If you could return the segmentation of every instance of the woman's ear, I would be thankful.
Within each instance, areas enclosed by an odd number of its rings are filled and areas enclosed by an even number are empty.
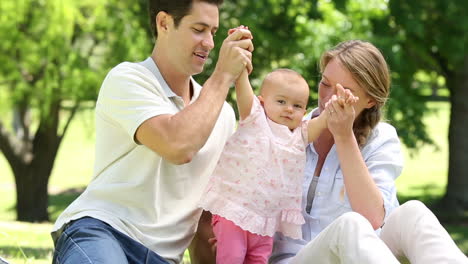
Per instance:
[[[368,99],[366,107],[366,109],[370,109],[371,108],[375,105],[376,105],[376,104],[375,100],[371,99]]]

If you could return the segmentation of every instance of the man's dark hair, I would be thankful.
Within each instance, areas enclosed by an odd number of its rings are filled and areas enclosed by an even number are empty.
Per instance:
[[[193,2],[205,2],[219,6],[223,3],[223,0],[148,0],[148,7],[150,23],[152,33],[155,38],[157,38],[157,34],[156,17],[159,12],[163,11],[171,15],[174,19],[175,27],[178,27],[183,17],[187,15],[191,10]]]

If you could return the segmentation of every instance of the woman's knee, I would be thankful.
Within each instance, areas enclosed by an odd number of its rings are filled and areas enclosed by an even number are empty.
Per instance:
[[[340,227],[341,231],[346,234],[350,230],[358,230],[363,231],[368,230],[373,233],[374,231],[371,224],[370,223],[365,217],[358,213],[354,212],[347,212],[339,217],[335,220],[336,222]]]
[[[361,214],[354,212],[349,212],[345,213],[339,217],[338,217],[336,221],[343,223],[347,225],[351,225],[367,223],[370,224],[365,217],[364,218]]]
[[[400,205],[399,209],[403,215],[411,214],[412,215],[419,215],[432,214],[430,210],[427,208],[425,204],[420,201],[416,200],[410,200],[401,205]]]

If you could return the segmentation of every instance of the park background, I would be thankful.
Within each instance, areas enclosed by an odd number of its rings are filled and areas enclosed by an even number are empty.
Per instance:
[[[99,87],[107,72],[121,61],[140,61],[149,56],[153,45],[146,8],[146,0],[2,0],[0,6],[0,160],[0,255],[13,263],[51,263],[53,247],[49,234],[53,222],[65,207],[82,192],[92,175],[94,155],[94,123],[93,108]],[[307,79],[311,88],[309,109],[315,107],[317,100],[317,83],[320,78],[318,61],[320,53],[343,40],[360,39],[370,41],[380,48],[387,60],[392,71],[392,93],[387,105],[385,119],[397,128],[403,147],[406,163],[404,171],[397,181],[400,202],[418,198],[431,207],[462,250],[468,254],[468,106],[468,57],[466,53],[468,25],[467,6],[463,0],[404,1],[397,0],[226,0],[220,11],[220,28],[215,39],[216,44],[203,73],[195,77],[202,84],[214,69],[218,49],[228,29],[243,24],[249,26],[254,35],[254,71],[251,77],[254,87],[258,87],[260,80],[271,69],[282,67],[294,68]],[[227,100],[234,106],[235,95],[231,93]]]

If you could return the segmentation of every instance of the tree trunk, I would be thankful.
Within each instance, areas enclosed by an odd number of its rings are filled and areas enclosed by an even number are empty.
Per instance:
[[[468,95],[468,56],[466,56],[461,68],[454,72],[452,80],[448,79],[447,82],[451,91],[450,102],[451,100],[451,109],[449,131],[449,167],[448,182],[445,195],[443,199],[444,206],[448,209],[454,209],[459,213],[468,209],[468,120],[468,105],[467,101]]]
[[[15,172],[16,188],[16,192],[17,196],[16,203],[17,221],[35,222],[40,222],[49,221],[48,213],[47,209],[48,205],[48,175],[43,173],[39,173],[30,165],[19,169],[22,172],[18,176]]]
[[[14,175],[16,186],[16,204],[17,220],[31,222],[41,222],[49,220],[47,208],[48,208],[48,181],[53,168],[57,152],[64,134],[59,135],[58,131],[60,107],[60,102],[57,101],[50,104],[46,115],[42,115],[37,129],[34,136],[29,136],[30,123],[25,121],[24,116],[28,111],[19,111],[20,115],[18,124],[25,133],[21,135],[14,135],[7,131],[0,121],[0,149],[11,166]],[[76,107],[65,126],[65,132],[74,114]]]
[[[17,220],[31,222],[41,222],[49,220],[47,208],[48,208],[48,181],[54,165],[56,155],[62,138],[58,136],[55,121],[52,117],[52,120],[45,121],[45,124],[39,128],[34,138],[33,142],[32,159],[26,163],[20,163],[13,168],[16,183],[17,199]],[[22,159],[27,161],[27,158]]]

